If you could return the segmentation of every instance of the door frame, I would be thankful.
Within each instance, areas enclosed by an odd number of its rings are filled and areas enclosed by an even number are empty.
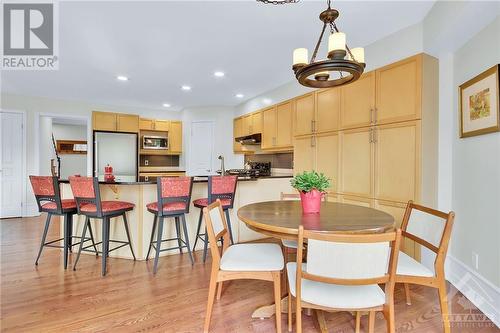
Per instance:
[[[22,114],[22,154],[21,152],[22,162],[22,206],[21,213],[22,217],[27,216],[28,212],[27,187],[27,157],[26,159],[27,147],[27,114],[25,110],[0,109],[0,113],[7,113]]]
[[[191,165],[191,158],[193,143],[194,140],[192,140],[193,134],[193,127],[192,125],[196,123],[209,123],[211,124],[212,132],[212,141],[210,146],[211,152],[211,157],[210,164],[212,171],[214,168],[214,157],[215,135],[215,121],[213,120],[193,120],[188,124],[190,125],[189,132],[190,137],[189,144],[189,149],[187,163],[188,165],[187,170],[190,175],[192,170]],[[213,171],[211,172],[215,174]]]
[[[92,176],[93,164],[93,133],[91,123],[92,125],[92,115],[87,116],[83,115],[80,116],[63,114],[59,113],[54,113],[39,112],[35,113],[34,126],[34,132],[33,145],[35,148],[34,155],[35,159],[34,166],[35,173],[38,175],[40,172],[40,132],[39,128],[40,124],[40,117],[63,118],[77,120],[82,120],[86,123],[87,131],[87,176]]]

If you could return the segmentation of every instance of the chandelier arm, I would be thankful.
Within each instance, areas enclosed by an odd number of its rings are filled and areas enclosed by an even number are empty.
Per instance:
[[[326,29],[327,23],[324,23],[322,30],[322,31],[319,38],[314,50],[313,55],[312,55],[310,63],[314,63],[316,58],[317,53],[320,45],[323,38],[324,33]]]

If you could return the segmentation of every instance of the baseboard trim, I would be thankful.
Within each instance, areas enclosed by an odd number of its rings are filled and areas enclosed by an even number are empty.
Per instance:
[[[454,285],[459,291],[491,320],[496,326],[500,328],[500,288],[496,286],[462,262],[452,256],[448,255],[447,257],[445,270],[448,281]]]

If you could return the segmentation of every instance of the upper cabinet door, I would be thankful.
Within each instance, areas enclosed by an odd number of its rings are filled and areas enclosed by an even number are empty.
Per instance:
[[[421,119],[422,74],[421,70],[422,66],[422,56],[419,55],[382,68],[376,71],[376,82],[377,86],[376,101],[376,118],[378,124],[418,119]]]
[[[268,149],[273,148],[276,142],[277,117],[276,114],[276,107],[272,107],[262,111],[263,124],[262,132],[262,136],[261,149]]]
[[[362,127],[368,126],[374,122],[375,94],[375,72],[370,72],[365,74],[357,81],[341,88],[341,117],[340,115],[341,127],[344,129]]]
[[[345,194],[367,197],[371,198],[373,193],[373,167],[374,151],[371,136],[372,128],[361,128],[359,129],[347,130],[342,133],[341,144],[341,191]]]
[[[316,91],[316,103],[317,107],[316,120],[316,131],[321,132],[334,131],[339,129],[340,100],[340,88],[334,88],[332,89],[324,89]]]
[[[252,115],[247,115],[242,118],[243,119],[242,134],[244,136],[250,135],[251,134],[252,122]]]
[[[305,95],[295,99],[296,107],[295,105],[294,135],[303,135],[312,133],[314,130],[315,99],[313,93]]]
[[[140,130],[154,130],[154,120],[150,119],[148,119],[140,118],[139,122],[139,126]]]
[[[374,133],[374,138],[376,150],[375,157],[375,195],[377,199],[404,202],[411,200],[415,200],[419,198],[418,191],[419,177],[420,153],[420,121],[405,122],[378,126]]]
[[[135,132],[135,133],[139,132],[139,116],[137,115],[120,114],[116,114],[117,123],[117,127],[116,130],[122,132]]]
[[[154,125],[154,130],[159,131],[169,131],[170,129],[170,121],[166,120],[155,120]]]
[[[101,112],[95,112],[94,110],[93,115],[93,129],[95,130],[110,131],[116,131],[117,129],[117,118],[115,113]]]
[[[262,112],[259,112],[252,114],[251,134],[263,133],[262,132]]]
[[[303,137],[294,139],[293,172],[295,175],[302,172],[306,171],[310,171],[314,170],[315,150],[315,137]]]
[[[337,192],[339,187],[338,188],[339,176],[339,135],[336,133],[326,135],[321,135],[317,136],[316,141],[316,165],[315,169],[319,172],[323,172],[331,181],[332,186],[327,190],[330,192]]]
[[[277,127],[276,134],[275,145],[281,148],[286,147],[293,147],[293,107],[294,105],[292,101],[288,101],[277,106],[276,110],[277,120]]]
[[[169,152],[174,153],[178,153],[182,152],[182,122],[178,121],[172,121],[171,123],[170,121],[169,140]]]

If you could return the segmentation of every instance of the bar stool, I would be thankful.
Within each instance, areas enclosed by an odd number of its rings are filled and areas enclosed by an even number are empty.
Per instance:
[[[102,219],[102,241],[95,244],[102,244],[102,276],[106,276],[106,262],[110,252],[129,245],[134,260],[137,260],[133,251],[126,215],[126,212],[133,210],[135,204],[122,201],[101,201],[99,185],[97,177],[69,177],[71,188],[76,201],[78,214],[86,216],[87,222],[91,218],[98,219]],[[127,241],[110,240],[110,219],[118,216],[122,216],[127,237]],[[83,242],[80,242],[80,245],[76,260],[74,264],[73,270],[75,270],[80,257],[81,252],[89,246],[83,248]],[[122,244],[112,249],[109,249],[109,242]],[[91,223],[85,223],[82,234],[85,235],[87,226]]]
[[[231,176],[208,176],[208,198],[202,198],[194,200],[193,203],[195,207],[200,208],[200,212],[195,242],[193,248],[193,252],[199,239],[204,242],[203,262],[206,262],[207,250],[209,241],[207,236],[206,227],[205,225],[205,234],[200,234],[201,225],[203,218],[203,208],[214,202],[219,198],[226,216],[227,223],[231,244],[234,244],[231,224],[229,210],[233,208],[237,181],[237,176]]]
[[[146,205],[148,211],[154,214],[154,220],[146,260],[148,260],[152,246],[156,252],[153,273],[156,275],[159,256],[160,252],[178,249],[181,254],[183,248],[187,248],[192,265],[195,263],[190,248],[187,228],[186,223],[185,214],[189,213],[193,181],[192,177],[157,177],[157,195],[158,201],[150,203]],[[174,218],[177,237],[174,238],[162,239],[163,231],[164,218]],[[164,249],[161,249],[161,242],[177,240],[178,246]],[[184,233],[184,241],[181,236],[181,232],[180,221],[182,221],[182,226]],[[157,239],[153,240],[156,227],[157,225]],[[162,206],[162,210],[157,208]]]
[[[76,243],[72,244],[72,238],[80,239],[82,243],[91,240],[95,251],[97,251],[94,240],[90,224],[89,227],[90,238],[86,238],[84,233],[81,239],[77,236],[72,236],[72,227],[73,215],[77,213],[76,202],[72,199],[61,199],[58,177],[46,176],[36,176],[30,175],[29,177],[37,203],[39,212],[43,212],[47,213],[47,217],[43,234],[35,265],[37,265],[44,247],[64,248],[64,268],[67,269],[68,253]],[[64,217],[64,237],[47,242],[46,241],[47,234],[50,226],[51,219],[53,215]],[[63,246],[52,244],[63,240]]]

